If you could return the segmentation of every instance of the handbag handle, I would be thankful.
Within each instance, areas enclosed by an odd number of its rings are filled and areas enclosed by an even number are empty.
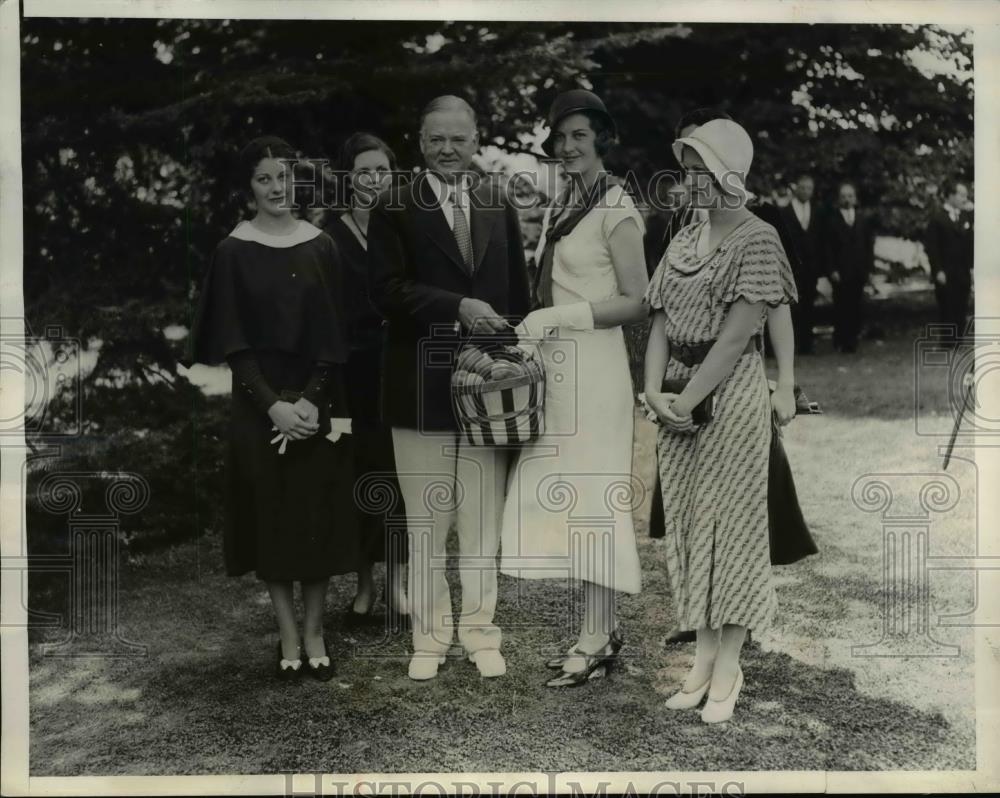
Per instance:
[[[501,380],[491,381],[488,384],[492,392],[498,390],[511,389],[528,385],[535,381],[531,375],[512,377]],[[478,385],[453,385],[453,389],[458,393],[465,395],[471,395],[481,393],[485,383]]]
[[[534,407],[525,407],[523,408],[501,413],[497,415],[490,415],[470,417],[469,421],[480,424],[485,423],[489,423],[504,422],[524,416],[541,409],[541,405]]]

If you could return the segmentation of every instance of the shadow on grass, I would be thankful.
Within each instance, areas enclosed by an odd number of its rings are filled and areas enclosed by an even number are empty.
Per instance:
[[[416,684],[405,676],[409,641],[404,634],[379,643],[379,629],[345,630],[337,616],[355,587],[351,578],[333,580],[329,597],[328,642],[339,672],[330,683],[278,684],[273,677],[274,623],[264,588],[252,578],[226,579],[217,538],[203,538],[152,555],[126,569],[122,579],[122,621],[126,638],[149,645],[149,657],[131,660],[56,660],[31,652],[31,774],[37,776],[262,773],[283,772],[580,771],[972,769],[975,765],[974,746],[939,714],[860,692],[851,669],[806,664],[786,654],[749,646],[743,659],[747,681],[733,721],[718,727],[704,726],[696,711],[673,713],[661,706],[690,664],[694,646],[665,649],[659,644],[673,619],[660,556],[639,528],[644,590],[620,606],[626,641],[622,666],[612,677],[571,691],[545,689],[544,659],[567,646],[579,619],[566,585],[502,579],[497,620],[503,631],[508,676],[485,681],[457,649],[436,680]],[[888,329],[882,343],[865,341],[856,356],[829,354],[829,340],[818,341],[820,354],[797,361],[797,380],[830,416],[900,420],[913,418],[914,345],[923,328],[910,324]],[[878,602],[881,588],[860,575],[845,579],[804,572],[795,594],[801,617],[820,633],[831,624],[853,623],[851,601]],[[843,519],[831,510],[816,522],[824,561],[852,565],[856,552],[835,546]],[[944,382],[925,395],[927,412],[947,412],[950,406]],[[45,583],[35,579],[32,606],[59,611],[38,598]],[[652,457],[651,439],[636,442],[642,458]],[[32,643],[50,639],[51,633],[35,629]],[[801,479],[804,500],[817,487]]]
[[[566,592],[545,584],[534,588],[521,606],[512,595],[515,580],[501,580],[507,677],[484,681],[456,647],[435,681],[417,684],[406,677],[408,639],[400,635],[377,647],[381,629],[342,630],[333,611],[328,619],[328,640],[339,671],[331,683],[278,684],[271,674],[274,637],[267,607],[253,604],[253,583],[219,577],[222,604],[242,594],[252,611],[228,615],[226,628],[202,629],[197,639],[178,634],[153,638],[148,659],[57,661],[33,656],[31,775],[88,775],[305,772],[620,771],[823,769],[847,770],[974,767],[974,754],[961,755],[949,741],[950,729],[941,716],[859,693],[850,671],[807,666],[788,656],[748,646],[744,658],[746,684],[733,720],[723,726],[705,726],[696,711],[676,713],[663,709],[661,693],[676,689],[674,675],[688,666],[693,646],[661,648],[665,625],[651,622],[636,602],[622,609],[627,656],[613,676],[572,691],[545,689],[544,654],[559,646],[558,631],[538,617],[558,617]],[[351,586],[343,580],[334,587],[331,607],[342,606]],[[200,593],[217,581],[215,577],[188,584],[188,591]]]

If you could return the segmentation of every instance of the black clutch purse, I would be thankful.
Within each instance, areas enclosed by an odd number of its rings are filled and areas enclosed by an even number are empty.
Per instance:
[[[692,409],[692,422],[696,425],[705,425],[714,418],[715,404],[715,394],[714,390]],[[684,378],[669,379],[665,378],[662,383],[661,388],[662,393],[680,394],[691,380]]]

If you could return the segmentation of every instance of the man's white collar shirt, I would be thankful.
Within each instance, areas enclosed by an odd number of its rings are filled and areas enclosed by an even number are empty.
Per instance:
[[[809,202],[801,202],[794,196],[791,200],[791,204],[801,227],[806,231],[809,227],[811,211]]]
[[[454,219],[455,205],[452,200],[452,192],[453,188],[457,189],[458,199],[461,211],[465,216],[471,230],[470,205],[470,179],[463,175],[460,182],[454,186],[446,183],[434,172],[427,171],[428,182],[434,192],[450,228],[454,229]]]

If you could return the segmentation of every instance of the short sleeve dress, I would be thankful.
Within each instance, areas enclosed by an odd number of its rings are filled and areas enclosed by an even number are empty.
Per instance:
[[[715,417],[695,433],[675,433],[662,426],[659,430],[657,452],[666,530],[665,539],[667,568],[680,630],[719,628],[724,624],[742,625],[758,631],[770,626],[777,607],[770,566],[767,496],[768,462],[771,431],[769,394],[761,355],[755,350],[740,356],[730,374],[717,386]],[[699,258],[695,245],[706,222],[697,222],[682,229],[669,246],[652,279],[646,296],[652,308],[664,311],[667,341],[688,344],[705,343],[717,339],[731,305],[738,299],[775,306],[798,298],[791,270],[775,229],[755,216],[740,224],[715,250]],[[665,377],[688,378],[698,369],[669,358]],[[763,307],[756,335],[762,334],[767,312]]]
[[[511,471],[502,520],[501,573],[524,578],[550,578],[588,581],[628,593],[640,592],[640,571],[632,513],[637,494],[632,477],[634,397],[622,327],[586,331],[559,329],[558,337],[544,341],[540,347],[546,374],[543,435],[523,447]],[[626,220],[633,219],[642,234],[644,223],[629,194],[620,186],[612,186],[599,206],[591,210],[555,247],[552,277],[553,305],[604,301],[621,294],[608,242],[613,231]],[[552,212],[546,211],[538,252],[543,250]]]
[[[349,418],[342,367],[347,355],[338,290],[340,265],[333,240],[303,220],[289,236],[266,235],[245,221],[217,246],[204,282],[189,341],[187,362],[217,364],[238,353],[251,351],[269,388],[290,401],[304,389],[319,362],[330,365],[332,375],[320,400],[320,431],[307,439],[289,442],[283,455],[271,441],[275,436],[272,421],[243,386],[234,379],[226,469],[224,552],[226,573],[234,577],[253,571],[264,581],[314,581],[357,569],[357,539],[354,514],[343,511],[352,504],[352,441],[349,434],[332,441],[330,418]]]

